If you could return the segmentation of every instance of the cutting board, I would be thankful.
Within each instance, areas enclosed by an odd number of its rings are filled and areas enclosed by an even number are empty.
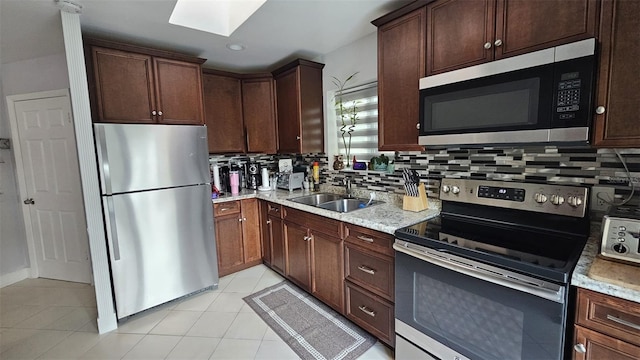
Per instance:
[[[604,281],[610,283],[635,290],[640,291],[640,266],[620,263],[596,257],[593,262],[588,272],[588,276],[596,280]]]

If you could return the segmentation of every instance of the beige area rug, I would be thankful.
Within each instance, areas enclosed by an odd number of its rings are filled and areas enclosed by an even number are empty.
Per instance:
[[[370,348],[377,341],[372,336],[355,325],[338,313],[310,295],[289,282],[285,281],[248,296],[243,299],[302,359],[356,359]]]

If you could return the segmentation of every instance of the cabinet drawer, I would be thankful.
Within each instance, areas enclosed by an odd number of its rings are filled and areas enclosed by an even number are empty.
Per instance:
[[[214,204],[214,216],[222,216],[237,213],[239,213],[241,208],[240,203],[240,201],[228,201],[230,202],[226,202],[218,203]]]
[[[579,288],[578,291],[578,309],[576,323],[583,326],[600,332],[604,334],[636,345],[640,345],[640,304],[622,299]]]
[[[348,318],[386,343],[393,346],[394,342],[394,306],[382,299],[346,281],[345,289],[346,295],[346,315]]]
[[[302,211],[295,209],[284,207],[284,219],[310,229],[314,232],[319,232],[331,236],[343,239],[343,229],[342,222]]]
[[[347,235],[346,242],[364,246],[371,250],[392,256],[394,256],[394,251],[392,247],[395,238],[392,235],[361,227],[349,224],[346,225]]]
[[[394,297],[394,262],[392,258],[370,251],[365,251],[361,248],[350,244],[345,244],[345,262],[346,278],[351,281],[389,300],[393,301]]]
[[[267,202],[267,211],[268,215],[272,215],[278,217],[278,218],[282,218],[282,205],[269,202]]]

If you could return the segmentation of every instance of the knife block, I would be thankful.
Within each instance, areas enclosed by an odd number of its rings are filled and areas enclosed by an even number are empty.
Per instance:
[[[428,202],[425,187],[423,183],[418,184],[418,195],[420,195],[416,197],[405,195],[403,198],[403,210],[418,212],[424,210],[428,208]]]

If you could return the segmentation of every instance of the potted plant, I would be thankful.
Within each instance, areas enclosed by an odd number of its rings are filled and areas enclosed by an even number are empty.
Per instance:
[[[380,171],[386,171],[389,162],[389,158],[383,154],[377,157],[374,157],[370,160],[373,165],[373,170]]]
[[[334,85],[338,88],[334,98],[334,105],[341,124],[340,129],[339,129],[345,150],[347,162],[346,166],[349,167],[351,142],[351,137],[358,119],[358,114],[357,102],[355,101],[345,103],[343,100],[343,93],[345,88],[349,81],[351,81],[358,72],[355,72],[343,81],[335,77],[332,77]]]

